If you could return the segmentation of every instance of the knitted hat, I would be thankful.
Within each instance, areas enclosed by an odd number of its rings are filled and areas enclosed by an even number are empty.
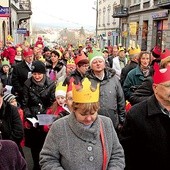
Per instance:
[[[7,66],[11,67],[9,62],[10,61],[5,58],[3,58],[1,62],[2,66],[3,68],[3,66]]]
[[[33,54],[33,50],[29,48],[26,48],[23,52],[23,56],[26,57],[32,56]]]
[[[90,61],[90,66],[92,62],[94,59],[102,59],[104,62],[105,60],[103,56],[103,54],[99,48],[92,48],[92,50],[88,53],[88,57]]]
[[[155,46],[152,51],[152,55],[156,58],[159,58],[161,54],[161,48],[159,46]]]
[[[154,72],[155,70],[153,77],[153,82],[156,84],[165,83],[163,82],[170,81],[170,75],[169,77],[170,73],[170,66],[165,67],[167,68],[160,69],[159,65],[156,63],[154,65]]]
[[[44,53],[48,51],[50,51],[50,50],[46,45],[43,50]]]
[[[12,94],[8,93],[4,93],[3,100],[9,102],[14,99],[16,98],[16,96]]]
[[[170,55],[170,50],[169,49],[165,49],[160,55],[161,60],[167,58],[165,57],[169,57]]]
[[[58,82],[60,83],[56,86],[55,93],[55,97],[59,96],[63,96],[66,97],[67,86],[63,86],[63,84],[62,86],[63,82]]]
[[[46,68],[45,64],[41,61],[37,61],[39,60],[35,61],[32,63],[32,73],[36,72],[37,73],[47,74],[46,73]]]

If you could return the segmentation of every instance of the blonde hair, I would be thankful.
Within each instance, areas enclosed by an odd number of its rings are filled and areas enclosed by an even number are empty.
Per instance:
[[[170,56],[167,57],[161,60],[160,64],[160,68],[166,68],[169,63],[170,65]]]

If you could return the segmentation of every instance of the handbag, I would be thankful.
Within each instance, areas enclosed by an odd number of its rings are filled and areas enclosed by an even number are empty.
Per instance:
[[[102,119],[100,122],[100,136],[102,145],[103,159],[102,170],[106,170],[107,168],[107,152],[105,143],[104,134],[103,128],[102,125]]]

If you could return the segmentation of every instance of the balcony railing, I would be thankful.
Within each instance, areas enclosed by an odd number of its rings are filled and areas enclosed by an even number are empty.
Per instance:
[[[170,0],[158,0],[157,6],[161,8],[168,9],[170,9]]]
[[[118,18],[127,17],[128,15],[128,8],[123,6],[123,5],[119,6],[114,7],[114,12],[112,16],[114,18]]]

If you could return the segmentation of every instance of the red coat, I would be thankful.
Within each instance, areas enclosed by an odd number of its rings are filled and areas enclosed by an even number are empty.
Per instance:
[[[11,65],[14,64],[15,59],[16,51],[14,47],[9,47],[7,48],[3,51],[1,55],[3,59],[5,56],[9,61]]]
[[[50,107],[47,111],[47,115],[48,114],[53,114],[57,117],[61,111],[65,111],[64,110],[62,106],[58,106],[55,112],[53,113],[52,113],[52,109]],[[48,125],[44,125],[44,131],[47,132],[49,131],[49,127],[51,126]]]

